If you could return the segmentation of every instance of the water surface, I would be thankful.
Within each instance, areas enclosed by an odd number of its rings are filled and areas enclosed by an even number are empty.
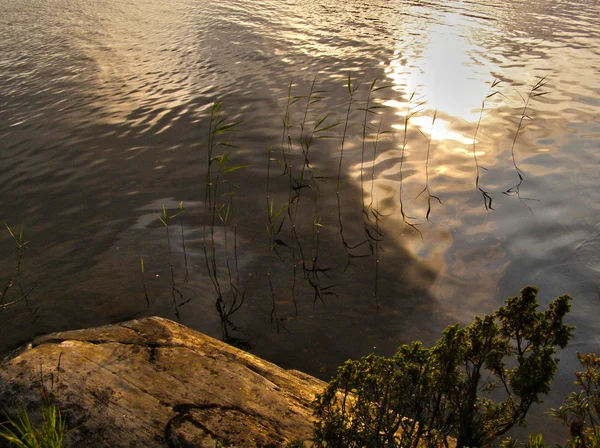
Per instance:
[[[20,273],[25,290],[39,284],[28,300],[2,312],[2,351],[6,351],[38,334],[160,314],[217,337],[222,336],[215,291],[206,267],[204,251],[205,169],[210,111],[214,101],[224,101],[226,114],[243,121],[240,132],[226,136],[236,164],[252,166],[227,175],[237,185],[232,196],[218,196],[221,204],[234,197],[234,213],[215,228],[219,279],[229,292],[225,255],[234,268],[235,284],[246,301],[230,319],[240,330],[230,333],[249,342],[256,355],[327,379],[343,360],[373,352],[392,354],[398,345],[417,338],[432,343],[447,324],[490,312],[528,283],[540,286],[542,304],[565,292],[575,297],[570,320],[579,330],[563,359],[548,406],[556,406],[571,388],[576,352],[598,351],[599,341],[600,203],[598,198],[600,121],[600,7],[596,1],[510,1],[499,4],[461,1],[402,2],[398,1],[260,1],[194,2],[188,0],[87,3],[79,0],[35,1],[17,0],[0,4],[0,201],[1,219],[24,234],[29,243]],[[302,121],[307,130],[328,112],[326,123],[341,123],[310,147],[311,178],[306,176],[297,213],[298,238],[294,239],[287,210],[275,253],[269,249],[268,202],[281,206],[289,199],[289,180],[280,166],[282,123],[290,82],[293,96],[307,96],[314,79],[322,99],[311,106],[304,122],[305,98],[292,106],[293,172],[298,177],[303,161],[300,145]],[[173,214],[182,200],[185,214],[173,219],[170,232],[176,292],[172,288],[166,230],[157,217],[163,205]],[[337,185],[341,141],[347,109],[349,72],[356,91],[344,147],[339,191]],[[9,233],[3,233],[0,246],[3,279],[15,268]],[[364,109],[370,83],[388,87],[374,93],[370,104],[382,107],[368,117],[363,150]],[[149,306],[143,292],[140,257],[144,257]],[[544,79],[540,94],[524,105],[534,85]],[[185,238],[189,277],[186,283],[181,227]]]

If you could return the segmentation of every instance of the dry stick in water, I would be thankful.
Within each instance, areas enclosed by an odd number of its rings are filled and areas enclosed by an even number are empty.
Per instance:
[[[514,186],[502,193],[506,195],[516,195],[521,203],[533,214],[532,209],[526,204],[525,200],[534,200],[536,199],[522,197],[520,193],[520,188],[524,180],[523,175],[523,171],[518,167],[515,156],[516,141],[521,130],[525,128],[523,124],[525,118],[530,119],[532,118],[527,115],[527,110],[529,106],[530,102],[533,98],[542,96],[547,94],[547,91],[540,91],[547,83],[545,75],[533,85],[528,94],[527,98],[523,98],[521,94],[517,92],[521,98],[524,104],[518,125],[511,146],[511,154],[513,165],[519,178],[519,182]]]
[[[8,291],[13,285],[12,281],[9,281],[2,294],[2,301],[0,305],[0,311],[14,305],[22,301],[27,301],[29,295],[40,285],[34,285],[28,292],[23,294],[17,299],[4,303],[5,296]]]

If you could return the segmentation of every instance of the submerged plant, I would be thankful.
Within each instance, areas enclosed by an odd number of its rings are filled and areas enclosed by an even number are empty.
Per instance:
[[[379,301],[380,256],[384,250],[384,216],[378,206],[388,207],[390,202],[377,196],[376,172],[381,166],[382,191],[388,191],[391,162],[398,184],[392,195],[399,197],[399,210],[404,228],[411,227],[422,237],[417,219],[411,215],[406,199],[409,195],[427,203],[422,221],[430,221],[436,201],[442,204],[430,177],[435,148],[433,132],[436,125],[437,111],[433,113],[429,135],[423,134],[427,140],[425,158],[419,157],[420,167],[408,166],[410,135],[413,117],[425,109],[425,101],[414,91],[404,97],[402,125],[398,125],[399,133],[388,140],[397,143],[396,148],[387,148],[386,129],[388,115],[379,111],[386,107],[384,94],[380,98],[378,92],[391,86],[379,84],[377,78],[369,83],[364,82],[365,75],[354,77],[349,73],[344,84],[343,110],[337,123],[332,112],[324,110],[323,103],[328,100],[325,90],[320,90],[316,76],[299,96],[293,81],[289,83],[282,110],[280,135],[275,136],[266,154],[265,202],[257,221],[265,225],[267,234],[266,257],[265,294],[270,306],[271,321],[280,331],[290,314],[297,317],[301,298],[311,296],[313,307],[317,302],[326,303],[327,296],[337,296],[337,288],[344,273],[336,272],[335,268],[345,271],[356,263],[360,269],[374,271],[373,295],[377,306]],[[240,130],[241,121],[226,114],[223,103],[212,104],[208,120],[208,137],[203,155],[204,194],[201,237],[206,271],[215,292],[215,306],[221,320],[224,338],[229,338],[228,329],[234,328],[230,318],[245,302],[245,289],[241,286],[238,265],[238,221],[234,206],[240,188],[234,181],[233,172],[249,167],[234,163],[240,149],[228,139]],[[480,177],[485,168],[478,159],[477,142],[490,99],[500,93],[495,79],[481,105],[472,140],[472,154],[475,167],[475,187],[483,196],[485,209],[492,210],[492,194],[483,188]],[[160,218],[166,229],[175,313],[183,298],[176,285],[171,247],[172,219],[178,216],[185,264],[184,283],[189,275],[183,219],[183,204],[179,203],[179,211],[169,215],[163,207]],[[515,155],[518,135],[524,127],[531,99],[544,94],[541,90],[546,82],[542,79],[534,85],[524,102],[517,130],[512,141],[511,151],[514,167],[521,181],[523,177]],[[351,159],[360,181],[360,206],[351,210],[353,217],[346,217],[342,209],[351,189],[345,173]],[[418,168],[423,171],[425,182],[408,191],[409,175]],[[322,148],[334,151],[329,173],[319,162]],[[329,265],[337,256],[324,251],[339,244],[344,257],[337,267]],[[143,258],[140,258],[145,300],[150,302],[145,284]],[[333,177],[336,199],[327,195]],[[320,141],[333,138],[337,143],[328,146]],[[517,194],[522,200],[517,186],[504,192]],[[282,286],[275,278],[285,278],[289,284]]]
[[[437,109],[433,115],[429,139],[428,140],[425,168],[425,185],[423,189],[415,198],[415,200],[419,197],[425,192],[427,196],[427,203],[426,220],[429,221],[429,217],[431,212],[431,200],[433,199],[437,200],[441,205],[442,203],[441,199],[437,196],[432,194],[430,190],[429,183],[429,163],[430,159],[431,147],[433,132],[434,127],[437,116]]]
[[[346,140],[347,140],[351,114],[354,112],[353,107],[355,103],[355,96],[363,81],[364,76],[353,80],[349,72],[346,86],[348,94],[348,100],[340,146],[340,151],[336,182],[336,191],[338,215],[339,234],[345,250],[347,258],[347,263],[345,269],[349,267],[352,259],[356,257],[351,251],[360,247],[367,243],[367,239],[354,244],[349,244],[344,234],[344,228],[341,211],[340,185],[341,179]]]
[[[28,298],[38,285],[35,285],[26,291],[21,280],[21,274],[23,263],[23,258],[29,242],[24,240],[22,228],[18,234],[15,234],[9,225],[5,223],[5,226],[15,245],[16,249],[16,263],[15,268],[11,276],[7,281],[0,293],[0,311],[1,311],[16,304],[24,300],[26,304]],[[9,294],[13,287],[18,290],[18,298],[9,299]]]
[[[406,150],[408,142],[408,129],[410,120],[418,113],[422,110],[426,103],[422,98],[415,98],[416,94],[416,90],[413,90],[407,101],[407,108],[403,123],[403,140],[401,148],[399,174],[399,199],[400,211],[404,224],[407,225],[415,230],[420,234],[420,232],[417,228],[415,223],[410,221],[416,219],[408,215],[404,208],[403,194],[404,180],[404,175],[403,166],[404,168]]]
[[[375,272],[373,297],[378,306],[378,293],[380,244],[383,239],[383,235],[380,229],[380,222],[383,216],[374,204],[375,200],[375,168],[379,145],[381,139],[383,135],[389,132],[382,130],[383,118],[377,111],[385,106],[379,106],[373,97],[376,92],[389,88],[391,86],[377,86],[377,79],[374,79],[369,86],[365,103],[362,136],[361,152],[360,175],[361,198],[363,210],[362,214],[365,237],[370,249],[370,253],[374,258],[374,268]],[[365,161],[365,154],[367,139],[371,137],[372,147],[372,158],[370,179],[369,202],[365,202],[365,191],[363,174]],[[362,255],[349,254],[350,258],[358,258],[366,256]],[[374,117],[379,118],[376,125],[370,121]]]
[[[481,188],[480,183],[480,171],[482,169],[487,171],[487,169],[480,165],[477,156],[476,148],[477,136],[479,132],[484,114],[487,101],[497,95],[503,95],[500,91],[495,88],[501,83],[496,78],[492,83],[485,98],[482,101],[480,112],[473,138],[472,146],[476,172],[475,187],[482,195],[486,210],[493,210],[492,205],[492,198],[489,193]],[[514,141],[513,143],[513,150],[514,148]]]
[[[224,103],[214,103],[211,110],[208,133],[205,181],[203,235],[203,251],[208,274],[216,294],[215,305],[220,317],[223,336],[224,340],[233,340],[229,334],[229,329],[234,327],[230,319],[231,315],[241,308],[244,300],[244,293],[239,286],[239,276],[237,272],[237,228],[234,223],[234,243],[233,252],[235,260],[233,269],[229,259],[230,252],[227,229],[230,224],[235,222],[235,216],[233,206],[233,190],[238,188],[236,184],[226,178],[226,175],[249,167],[251,165],[236,165],[232,163],[233,157],[232,150],[237,148],[222,137],[238,131],[241,121],[233,121],[223,113]],[[221,222],[224,234],[224,241],[226,280],[228,287],[224,288],[220,272],[221,267],[217,258],[217,242],[218,221]],[[227,191],[223,194],[219,188],[223,185],[227,185]],[[217,152],[222,147],[228,148],[227,152]]]
[[[175,279],[174,266],[170,234],[170,223],[173,218],[181,215],[182,211],[182,204],[180,203],[179,211],[170,216],[163,204],[162,209],[162,215],[157,215],[160,221],[166,229],[167,244],[168,250],[168,256],[171,281],[171,290],[176,317],[179,319],[180,316],[178,307],[190,301],[183,301],[184,297],[182,292],[177,286]],[[142,275],[144,266],[142,261]],[[177,297],[182,302],[178,303]],[[147,294],[146,296],[148,301]],[[144,286],[145,288],[145,281]]]
[[[523,108],[519,120],[516,131],[514,135],[511,147],[511,156],[513,165],[519,179],[518,183],[504,192],[505,195],[516,195],[521,203],[533,214],[531,209],[525,201],[534,199],[523,197],[521,195],[520,188],[524,180],[523,172],[518,166],[515,155],[516,145],[517,139],[520,133],[525,127],[524,123],[525,119],[531,119],[528,114],[528,109],[532,99],[548,94],[548,92],[543,90],[547,83],[545,75],[534,83],[528,93],[527,97],[523,97],[520,93],[518,93],[523,103]]]
[[[320,90],[314,77],[306,95],[293,95],[291,82],[288,88],[286,103],[282,121],[281,151],[281,160],[277,158],[273,146],[269,146],[267,164],[266,195],[266,227],[268,238],[268,251],[267,274],[271,304],[271,321],[275,324],[278,331],[285,328],[284,324],[285,316],[280,314],[277,304],[282,299],[276,290],[272,276],[275,256],[285,265],[291,263],[292,273],[291,301],[297,316],[298,306],[296,298],[296,288],[300,273],[313,293],[313,303],[320,301],[324,302],[324,296],[335,293],[331,290],[335,285],[322,285],[321,274],[327,276],[328,268],[320,265],[321,230],[324,226],[321,204],[322,193],[321,187],[328,179],[314,163],[313,155],[319,141],[333,138],[330,132],[340,124],[331,121],[328,113],[322,114],[313,120],[314,106],[324,99],[326,91]],[[275,194],[277,187],[271,187],[277,181],[272,175],[274,163],[283,168],[283,173],[287,178],[287,200],[281,201],[280,195]],[[296,112],[300,119],[296,124],[293,120],[295,104],[300,110]],[[306,235],[300,231],[310,226],[310,234]],[[311,204],[306,203],[307,198]]]

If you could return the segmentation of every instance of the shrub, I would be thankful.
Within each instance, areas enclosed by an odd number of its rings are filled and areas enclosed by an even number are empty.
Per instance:
[[[576,377],[575,385],[579,388],[578,392],[571,393],[559,409],[553,409],[550,414],[565,424],[569,429],[571,440],[567,443],[567,447],[584,448],[600,448],[600,357],[594,354],[578,354],[578,358],[585,370],[575,373]]]
[[[522,290],[520,296],[510,298],[495,313],[478,318],[468,327],[450,326],[444,331],[441,339],[430,349],[418,342],[401,346],[393,358],[370,355],[358,361],[347,361],[314,403],[315,423],[314,434],[316,442],[328,447],[407,447],[448,445],[453,438],[457,448],[485,446],[517,424],[522,424],[531,405],[550,391],[550,382],[557,369],[556,347],[565,348],[574,328],[563,323],[563,319],[570,309],[571,296],[564,295],[551,302],[546,311],[538,311],[537,287],[529,286]],[[495,402],[490,395],[492,391],[503,400]]]

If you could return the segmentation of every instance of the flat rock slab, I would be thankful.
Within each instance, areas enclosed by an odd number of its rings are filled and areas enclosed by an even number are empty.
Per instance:
[[[0,367],[0,404],[4,409],[23,405],[34,414],[38,414],[42,392],[55,396],[73,431],[69,434],[68,445],[82,447],[214,447],[220,442],[225,446],[250,447],[283,447],[291,439],[310,439],[312,432],[311,400],[326,387],[322,381],[297,371],[283,369],[271,363],[167,319],[151,317],[97,328],[55,333],[35,339],[31,348],[12,358],[4,361]]]

